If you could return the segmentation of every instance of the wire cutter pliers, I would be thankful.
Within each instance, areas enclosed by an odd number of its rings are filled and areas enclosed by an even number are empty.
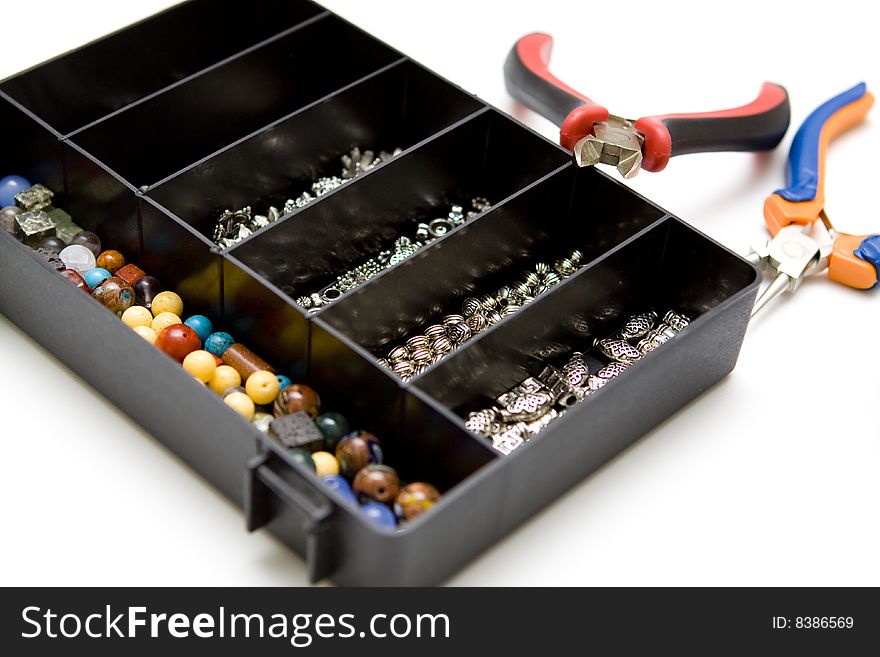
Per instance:
[[[764,204],[764,217],[773,238],[752,250],[748,259],[763,270],[770,282],[754,303],[753,316],[783,292],[794,291],[807,276],[826,270],[832,280],[854,288],[867,289],[876,286],[880,275],[880,235],[852,235],[836,231],[825,212],[824,179],[826,152],[831,139],[864,120],[875,99],[862,83],[825,102],[811,113],[800,127],[793,140],[788,159],[788,186],[768,196]],[[820,219],[830,239],[822,243],[808,233],[814,232]]]
[[[613,165],[626,179],[635,176],[641,167],[651,172],[663,170],[672,156],[699,152],[771,150],[780,142],[790,123],[790,107],[787,92],[782,86],[765,82],[757,99],[741,107],[714,112],[653,116],[632,120],[612,115],[604,108],[562,82],[548,70],[553,40],[549,34],[533,33],[519,39],[510,52],[504,66],[506,87],[512,97],[561,127],[560,144],[573,152],[576,164],[589,167],[598,163]]]

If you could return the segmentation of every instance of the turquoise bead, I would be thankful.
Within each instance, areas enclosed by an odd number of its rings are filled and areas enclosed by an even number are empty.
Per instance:
[[[389,507],[378,502],[371,501],[361,505],[361,509],[368,518],[377,524],[385,528],[392,529],[396,528],[397,522],[396,517]]]
[[[329,475],[322,478],[324,482],[329,488],[337,491],[346,499],[354,503],[358,503],[351,486],[343,476],[339,475]]]
[[[317,417],[315,422],[325,438],[325,450],[331,453],[335,453],[336,446],[341,438],[351,432],[350,426],[346,418],[342,415],[338,413],[328,412]]]
[[[218,357],[222,357],[223,355],[230,346],[235,343],[234,339],[229,333],[223,332],[217,332],[209,335],[204,341],[204,349]]]
[[[213,332],[213,326],[211,320],[207,317],[203,315],[193,315],[184,321],[184,324],[196,331],[202,343],[206,342]]]
[[[290,378],[282,374],[277,374],[277,378],[279,385],[279,391],[280,391],[289,386],[293,383]]]
[[[96,267],[86,271],[82,275],[90,290],[92,290],[101,283],[111,277],[111,274],[106,268]]]

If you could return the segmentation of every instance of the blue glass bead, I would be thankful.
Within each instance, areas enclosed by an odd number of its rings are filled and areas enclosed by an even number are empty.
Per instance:
[[[12,206],[16,205],[14,196],[31,187],[31,183],[23,177],[15,175],[10,175],[0,179],[0,207]]]
[[[324,436],[325,440],[324,450],[335,454],[336,446],[341,438],[351,432],[350,424],[345,417],[339,413],[329,412],[321,415],[314,421]]]
[[[204,344],[209,337],[210,337],[213,332],[213,326],[211,320],[207,317],[203,315],[193,315],[184,321],[184,324],[195,330],[199,337]]]
[[[395,515],[386,505],[376,502],[371,501],[361,505],[361,509],[369,519],[381,526],[390,529],[394,529],[397,523]]]
[[[277,374],[277,378],[279,386],[279,391],[280,391],[289,386],[293,383],[291,379],[283,374]]]
[[[324,482],[329,488],[337,491],[346,499],[354,503],[358,502],[350,485],[346,479],[340,475],[329,475],[322,478]]]
[[[96,267],[86,271],[82,275],[90,290],[92,290],[103,281],[111,277],[111,274],[106,268]]]
[[[217,332],[209,335],[204,342],[204,348],[208,351],[216,356],[221,357],[231,345],[235,343],[234,339],[229,333],[223,332]]]

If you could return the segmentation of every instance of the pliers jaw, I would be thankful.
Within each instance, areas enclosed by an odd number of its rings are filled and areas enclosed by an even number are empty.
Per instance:
[[[638,131],[630,120],[620,117],[610,115],[606,121],[593,124],[592,133],[576,142],[572,150],[576,164],[581,167],[592,166],[600,163],[616,167],[619,173],[626,179],[634,177],[640,170],[643,158],[642,151],[645,136]]]

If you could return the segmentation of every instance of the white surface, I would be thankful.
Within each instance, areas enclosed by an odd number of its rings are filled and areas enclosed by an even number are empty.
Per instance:
[[[877,351],[880,293],[855,292],[816,277],[791,299],[775,304],[750,329],[735,373],[450,580],[457,585],[551,584],[618,585],[880,585],[880,475],[880,356]],[[161,446],[4,319],[0,318],[0,410],[4,460],[0,482],[0,585],[304,585],[302,561],[265,533],[246,535],[241,514]],[[555,127],[532,114],[515,109],[502,86],[501,64],[516,37],[540,29],[556,35],[555,71],[570,84],[626,116],[717,109],[750,101],[764,79],[782,82],[791,93],[794,127],[820,102],[863,79],[879,91],[877,27],[859,3],[753,2],[731,4],[632,2],[625,8],[603,11],[600,4],[552,1],[507,3],[450,1],[433,3],[327,0],[326,5],[424,64],[554,138]],[[770,155],[728,154],[678,157],[660,174],[641,173],[632,186],[738,252],[765,235],[761,212],[764,197],[781,184],[791,130],[782,147]],[[160,9],[168,2],[31,1],[5,6],[1,78]],[[828,211],[838,226],[852,233],[880,232],[875,191],[880,132],[876,107],[873,119],[833,144],[828,167]],[[39,36],[12,26],[38,20]]]

